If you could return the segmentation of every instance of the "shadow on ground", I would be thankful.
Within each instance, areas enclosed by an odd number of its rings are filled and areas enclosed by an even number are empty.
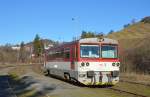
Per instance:
[[[11,85],[12,86],[14,91],[16,95],[20,97],[20,96],[23,97],[41,97],[45,96],[46,93],[49,93],[53,91],[54,89],[55,91],[56,86],[54,85],[48,85],[41,83],[34,79],[33,78],[32,76],[25,76],[18,80],[17,80],[14,78],[10,76],[9,77],[9,81]]]
[[[9,85],[8,80],[9,76],[5,75],[0,75],[0,97],[15,97],[15,93],[14,95]]]
[[[54,90],[61,89],[65,89],[64,87],[62,88],[59,87],[58,84],[54,84],[50,82],[47,82],[47,83],[33,78],[32,76],[28,76],[26,75],[20,78],[16,78],[12,76],[7,76],[7,78],[9,82],[13,89],[13,90],[17,96],[22,97],[45,97],[45,94],[53,92]],[[110,86],[86,86],[76,81],[77,80],[69,81],[65,80],[55,76],[50,75],[52,76],[47,76],[50,77],[57,79],[55,80],[60,80],[64,82],[66,82],[66,84],[68,83],[78,87],[82,87],[95,88],[103,88],[112,87]],[[69,84],[67,88],[70,89],[71,89],[70,86]]]
[[[55,79],[63,81],[70,84],[74,85],[78,87],[82,87],[95,88],[109,88],[113,86],[114,85],[88,85],[90,86],[85,85],[74,79],[71,79],[71,81],[66,80],[62,78],[52,75],[45,75],[45,76],[54,78]]]

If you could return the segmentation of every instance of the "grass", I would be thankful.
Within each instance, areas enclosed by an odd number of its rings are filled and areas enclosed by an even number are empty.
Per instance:
[[[15,73],[9,73],[9,75],[13,80],[18,81],[19,80],[19,76]]]
[[[124,82],[121,82],[119,83],[112,88],[119,88],[121,90],[129,91],[130,92],[139,94],[147,96],[150,96],[150,87],[142,85],[137,84],[133,84]]]
[[[65,90],[62,92],[49,94],[49,97],[133,97],[133,95],[131,95],[123,93],[121,94],[120,92],[111,90],[110,89],[100,88],[79,88],[81,89],[70,90],[72,91]]]
[[[150,84],[150,75],[141,74],[129,73],[121,73],[120,76],[121,80],[131,81],[136,82],[147,84]]]
[[[16,67],[10,71],[9,72],[10,75],[15,76],[20,76],[26,73],[27,72],[26,69],[27,68],[29,67],[21,66],[21,65]]]
[[[18,96],[21,97],[31,97],[37,92],[33,90],[29,90],[31,91],[26,91],[26,92]]]

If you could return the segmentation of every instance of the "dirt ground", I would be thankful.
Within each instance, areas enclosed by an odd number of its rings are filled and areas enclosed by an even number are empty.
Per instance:
[[[44,76],[41,71],[38,70],[39,66],[38,68],[34,68],[36,67],[32,65],[33,66],[18,66],[5,71],[5,70],[2,72],[8,72],[9,75],[11,75],[10,83],[13,89],[13,90],[18,97],[137,97],[130,94],[124,93],[120,93],[120,92],[109,89],[106,87],[89,87],[77,85],[72,84],[62,80],[54,78],[50,76]],[[127,89],[128,91],[131,87],[131,89],[138,87],[142,87],[142,90],[139,89],[135,90],[139,92],[143,91],[144,88],[145,90],[145,95],[149,97],[150,97],[150,91],[149,93],[150,88],[141,86],[130,85],[130,84],[126,86],[126,83],[122,84],[123,83],[120,83],[115,86],[112,86],[116,88],[120,87],[127,87],[122,89]]]

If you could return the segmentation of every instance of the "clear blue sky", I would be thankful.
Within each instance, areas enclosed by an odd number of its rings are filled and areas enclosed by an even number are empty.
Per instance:
[[[46,38],[55,40],[64,41],[71,41],[73,36],[78,36],[80,35],[82,30],[91,31],[102,32],[106,33],[110,31],[112,29],[115,31],[122,29],[123,25],[129,23],[133,18],[137,20],[138,21],[142,18],[150,15],[150,0],[0,0],[0,44],[10,43],[13,44],[19,43],[22,41],[28,42],[33,40],[36,34],[39,34],[42,38]],[[76,20],[72,21],[72,19],[73,18]]]

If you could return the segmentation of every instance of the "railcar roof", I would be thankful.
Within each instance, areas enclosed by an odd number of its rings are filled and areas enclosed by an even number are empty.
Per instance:
[[[118,44],[118,41],[113,39],[107,38],[101,38],[103,39],[97,38],[83,38],[85,39],[81,39],[74,41],[70,42],[66,42],[63,44],[70,44],[78,42],[81,43],[105,43]]]
[[[111,39],[107,38],[101,38],[103,39],[95,38],[83,38],[85,39],[81,39],[80,38],[79,43],[105,43],[118,44],[118,41],[116,40]]]
[[[103,43],[114,44],[118,44],[118,42],[119,41],[108,38],[101,38],[103,39],[95,38],[83,38],[85,39],[81,39],[70,42],[65,42],[61,44],[57,45],[59,46],[53,47],[52,48],[54,49],[60,47],[62,47],[64,45],[68,45],[76,43]]]

